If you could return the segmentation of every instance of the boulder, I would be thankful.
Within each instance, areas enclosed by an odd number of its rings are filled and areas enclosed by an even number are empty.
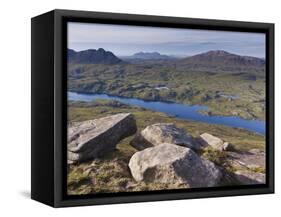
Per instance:
[[[218,150],[222,151],[226,151],[233,150],[233,146],[229,143],[228,142],[224,142],[223,140],[208,133],[204,133],[200,135],[199,140],[202,146],[206,147],[210,146],[215,149]]]
[[[131,145],[137,149],[138,150],[142,150],[146,148],[156,146],[163,143],[169,143],[187,147],[194,149],[198,149],[200,148],[200,144],[194,140],[192,136],[184,131],[183,129],[177,128],[174,124],[168,123],[158,123],[146,127],[146,128],[136,135],[134,139],[131,141]]]
[[[220,170],[210,161],[200,158],[192,149],[172,144],[164,143],[154,147],[146,148],[145,150],[137,152],[132,156],[129,163],[129,167],[133,178],[137,181],[172,184],[185,184],[191,188],[202,187],[210,187],[219,185],[222,174]]]
[[[261,173],[254,172],[250,171],[243,170],[241,171],[239,170],[234,173],[235,174],[235,178],[238,180],[240,184],[250,185],[251,184],[265,184],[266,182],[265,178],[265,174]]]
[[[137,129],[135,120],[132,114],[128,113],[122,113],[113,115],[97,119],[74,123],[68,126],[68,163],[74,163],[96,158],[101,156],[115,149],[118,142],[123,139],[135,133]]]

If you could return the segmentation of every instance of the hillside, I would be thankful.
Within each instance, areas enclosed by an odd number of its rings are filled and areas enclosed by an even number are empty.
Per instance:
[[[188,104],[196,104],[205,105],[209,107],[208,115],[224,115],[239,116],[248,119],[265,119],[265,72],[263,60],[252,57],[244,57],[220,51],[211,51],[206,53],[197,55],[179,60],[150,60],[133,64],[125,61],[120,64],[92,64],[76,63],[70,62],[68,74],[68,84],[69,90],[74,91],[90,93],[106,93],[112,95],[156,101],[167,101]]]
[[[202,71],[206,70],[214,72],[227,72],[244,71],[248,72],[264,73],[265,69],[265,60],[260,58],[253,57],[247,56],[242,56],[234,54],[221,50],[214,50],[192,56],[182,59],[178,61],[177,66],[182,67],[187,67],[194,70],[198,70]]]

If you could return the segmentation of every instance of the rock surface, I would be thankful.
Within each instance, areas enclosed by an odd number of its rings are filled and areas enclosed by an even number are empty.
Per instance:
[[[135,153],[131,158],[129,163],[129,167],[133,177],[136,181],[140,181],[171,184],[176,183],[181,183],[185,184],[191,188],[198,187],[209,187],[218,185],[222,176],[222,174],[215,164],[207,160],[201,158],[193,151],[189,148],[184,147],[172,144],[164,143]]]
[[[250,171],[245,171],[246,170],[242,171],[237,171],[233,174],[235,174],[235,178],[242,184],[248,185],[253,184],[264,184],[266,183],[265,178],[265,174],[261,173],[254,172]]]
[[[265,153],[261,151],[259,151],[255,149],[256,150],[251,150],[247,152],[229,152],[227,153],[228,159],[231,165],[236,168],[251,169],[261,168],[265,168],[265,162],[266,158],[265,157]]]
[[[232,145],[227,142],[224,142],[223,140],[208,133],[204,133],[200,135],[199,140],[203,146],[207,147],[210,146],[216,150],[225,151],[233,149]]]
[[[194,149],[198,149],[200,148],[200,144],[193,139],[193,137],[182,129],[177,128],[174,124],[168,123],[158,123],[146,127],[146,128],[136,135],[134,139],[131,141],[131,145],[137,149],[138,150],[142,150],[146,148],[155,146],[159,145],[163,143],[169,143],[178,145],[183,146]]]
[[[99,157],[110,151],[114,150],[118,142],[123,139],[135,133],[137,129],[135,120],[132,114],[128,113],[122,113],[113,115],[98,119],[91,120],[80,122],[74,123],[68,127],[68,163],[73,163],[87,160]]]
[[[253,184],[261,184],[265,183],[265,165],[266,157],[264,152],[256,149],[253,149],[246,152],[227,152],[227,160],[228,164],[236,170],[233,174],[235,179],[240,184],[246,184],[244,185]]]

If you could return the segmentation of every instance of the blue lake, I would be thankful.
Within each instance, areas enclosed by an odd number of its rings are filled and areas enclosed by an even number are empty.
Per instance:
[[[117,100],[123,103],[130,105],[142,107],[148,109],[155,111],[166,113],[167,115],[176,116],[177,118],[189,120],[198,121],[211,124],[219,124],[223,125],[237,128],[241,128],[260,134],[265,135],[265,121],[259,120],[247,120],[239,117],[233,116],[209,116],[201,114],[197,111],[201,110],[205,110],[209,108],[206,106],[194,105],[190,105],[174,103],[163,102],[155,101],[147,101],[139,99],[131,98],[125,98],[116,96],[112,96],[105,94],[89,94],[72,92],[68,92],[68,100],[79,101],[93,101],[97,99],[106,99]]]

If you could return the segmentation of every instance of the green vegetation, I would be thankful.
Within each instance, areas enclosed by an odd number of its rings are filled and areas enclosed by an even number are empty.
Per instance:
[[[152,124],[161,122],[166,123],[174,123],[177,127],[185,129],[188,132],[195,137],[198,137],[201,133],[207,132],[224,140],[234,145],[235,149],[245,151],[256,148],[257,149],[263,150],[265,143],[264,136],[259,135],[242,129],[238,129],[221,125],[210,124],[199,122],[183,120],[172,117],[160,112],[156,112],[142,108],[129,106],[116,101],[110,100],[97,100],[97,101],[88,103],[86,102],[69,102],[69,121],[80,121],[98,118],[110,115],[124,112],[128,112],[132,113],[135,117],[137,124],[138,130],[142,130],[147,126]],[[132,149],[130,145],[129,147],[125,146],[127,151]],[[123,141],[125,141],[132,139],[128,138]]]
[[[208,148],[203,149],[201,155],[202,156],[207,159],[213,162],[218,165],[224,165],[226,163],[227,155],[226,153],[218,150],[216,150],[211,147],[206,147]]]
[[[262,67],[243,69],[235,69],[217,68],[209,71],[204,68],[198,68],[182,65],[176,65],[173,61],[161,63],[151,61],[150,63],[127,64],[125,63],[112,65],[98,64],[69,64],[68,79],[69,90],[73,91],[95,93],[105,93],[118,96],[139,98],[147,100],[168,101],[189,104],[197,104],[209,106],[209,111],[201,111],[207,115],[214,115],[239,116],[248,119],[265,119],[265,83],[264,68]]]
[[[250,171],[257,173],[264,173],[265,175],[266,171],[265,168],[261,167],[255,167],[253,168],[249,168]]]
[[[82,163],[78,165],[70,165],[68,169],[68,194],[75,194],[102,193],[108,192],[127,191],[143,191],[148,190],[171,189],[185,188],[189,186],[170,184],[153,183],[135,182],[132,178],[128,166],[129,158],[137,151],[129,144],[133,136],[123,139],[117,146],[117,149],[101,159],[97,159],[93,161]],[[168,116],[162,113],[148,110],[142,108],[129,106],[116,101],[108,100],[96,100],[98,101],[88,103],[84,102],[77,102],[69,101],[68,122],[81,121],[98,118],[117,113],[128,112],[132,113],[135,117],[139,131],[143,129],[148,125],[160,122],[167,123],[174,123],[178,128],[183,128],[195,137],[205,132],[211,133],[213,135],[218,136],[224,140],[229,142],[234,145],[235,149],[243,151],[256,148],[264,151],[265,143],[264,136],[258,135],[245,130],[228,127],[220,125],[213,125],[197,122],[182,120]],[[219,165],[225,164],[225,158],[224,154],[212,149],[205,149],[200,154],[204,157],[213,161]]]

